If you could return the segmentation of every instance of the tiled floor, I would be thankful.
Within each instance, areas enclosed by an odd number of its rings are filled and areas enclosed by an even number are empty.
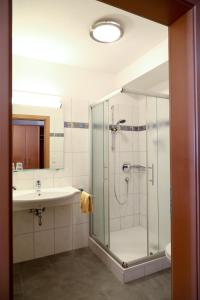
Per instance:
[[[122,261],[127,262],[142,258],[147,256],[147,233],[146,229],[140,226],[136,227],[125,229],[118,231],[111,232],[110,239],[110,250]]]
[[[67,253],[18,264],[14,268],[14,300],[167,300],[171,299],[170,271],[166,271],[126,284],[121,284],[94,254],[87,248]]]

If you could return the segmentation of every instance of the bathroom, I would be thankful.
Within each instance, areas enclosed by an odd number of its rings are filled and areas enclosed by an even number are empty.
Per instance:
[[[171,238],[170,191],[170,145],[168,27],[95,0],[61,0],[58,5],[49,0],[35,1],[13,0],[13,87],[12,105],[13,151],[12,155],[13,183],[13,232],[14,300],[49,299],[171,299],[170,242]],[[114,30],[114,41],[109,40],[112,36],[103,31],[103,37],[98,31],[100,27],[111,25]],[[86,212],[83,206],[83,200],[92,207]]]

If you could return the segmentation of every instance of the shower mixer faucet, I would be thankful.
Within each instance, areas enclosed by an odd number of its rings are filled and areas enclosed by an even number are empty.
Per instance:
[[[145,171],[146,169],[146,167],[142,165],[137,164],[135,165],[131,165],[131,163],[125,163],[122,165],[122,169],[124,173],[128,173],[132,170],[130,169],[137,169],[139,171]]]

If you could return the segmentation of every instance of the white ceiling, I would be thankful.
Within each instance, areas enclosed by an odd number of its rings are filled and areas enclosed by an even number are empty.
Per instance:
[[[81,67],[89,69],[114,73],[122,71],[126,67],[142,56],[151,49],[156,46],[167,38],[168,32],[166,27],[161,25],[99,2],[94,0],[13,0],[13,54],[36,59]],[[105,18],[111,18],[119,22],[123,25],[125,33],[121,40],[112,44],[104,44],[98,43],[92,40],[89,35],[90,26],[96,21]]]

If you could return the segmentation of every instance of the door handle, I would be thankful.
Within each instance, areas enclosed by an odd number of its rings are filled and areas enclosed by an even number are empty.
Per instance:
[[[151,169],[152,173],[151,171],[152,174],[150,175],[152,175],[150,180],[148,181],[152,183],[152,187],[153,186],[155,182],[154,181],[154,165],[153,163],[151,167],[148,167],[148,169]]]

